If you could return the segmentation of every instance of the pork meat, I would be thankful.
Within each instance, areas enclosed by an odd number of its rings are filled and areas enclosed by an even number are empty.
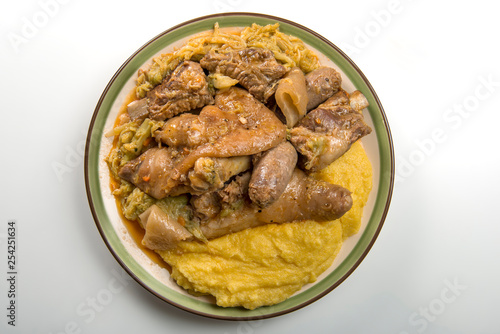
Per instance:
[[[291,179],[282,195],[276,201],[266,208],[261,208],[256,205],[246,203],[243,207],[224,215],[219,215],[214,218],[201,221],[200,227],[207,240],[248,228],[271,223],[281,223],[308,220],[314,220],[319,222],[337,219],[346,213],[352,206],[352,199],[350,191],[342,187],[314,179],[296,167],[293,172]]]
[[[264,103],[267,101],[270,96],[274,94],[278,80],[287,73],[287,69],[276,61],[272,52],[269,50],[258,48],[249,48],[239,51],[235,51],[224,53],[219,53],[215,51],[211,51],[200,60],[201,66],[213,73],[219,73],[234,79],[238,80],[239,84],[248,90],[255,98]]]
[[[151,119],[158,120],[165,120],[183,112],[202,107],[213,103],[213,90],[209,88],[205,74],[199,63],[191,61],[184,61],[168,76],[165,78],[161,84],[157,86],[147,94],[149,115]]]
[[[362,114],[350,106],[349,101],[342,103],[344,96],[339,92],[317,108],[309,112],[290,132],[290,141],[295,147],[300,154],[299,161],[300,166],[309,171],[317,171],[327,166],[345,153],[355,141],[369,134],[372,130],[365,122]]]

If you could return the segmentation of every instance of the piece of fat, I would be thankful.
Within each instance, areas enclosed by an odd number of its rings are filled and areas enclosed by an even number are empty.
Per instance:
[[[148,115],[149,114],[148,109],[148,102],[147,98],[143,98],[143,99],[133,101],[127,105],[127,112],[129,115],[131,120],[134,121],[138,119],[145,119]]]
[[[369,103],[365,96],[358,90],[357,90],[353,92],[352,92],[349,98],[349,103],[351,108],[359,112],[363,109],[369,106]]]
[[[143,213],[139,216],[142,224],[145,229],[145,234],[142,241],[143,245],[152,250],[167,250],[175,247],[178,242],[185,240],[189,240],[193,238],[192,234],[176,220],[168,215],[156,205],[152,205]]]

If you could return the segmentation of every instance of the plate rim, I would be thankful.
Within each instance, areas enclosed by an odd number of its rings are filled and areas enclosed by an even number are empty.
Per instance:
[[[93,218],[102,239],[113,256],[125,271],[144,288],[155,296],[172,305],[191,313],[210,318],[225,320],[256,320],[275,317],[298,310],[314,302],[328,294],[346,280],[358,267],[370,251],[379,235],[388,213],[394,187],[395,167],[394,149],[390,127],[384,109],[378,96],[368,79],[355,63],[345,53],[329,40],[309,28],[290,20],[267,14],[247,12],[228,12],[201,16],[178,24],[160,33],[148,41],[135,51],[116,71],[104,89],[98,101],[91,119],[87,135],[84,160],[84,170],[86,193]],[[380,160],[380,178],[388,178],[385,189],[381,189],[381,181],[376,197],[376,203],[381,199],[378,193],[383,192],[385,204],[377,220],[376,230],[372,232],[366,247],[362,247],[361,254],[356,254],[357,259],[343,275],[332,284],[330,284],[315,296],[293,306],[279,311],[259,315],[256,308],[251,316],[233,316],[206,312],[188,307],[164,296],[152,288],[129,267],[125,261],[117,252],[105,232],[96,209],[92,192],[90,169],[89,165],[90,153],[97,143],[100,148],[100,143],[93,142],[94,127],[102,105],[111,88],[115,83],[118,77],[136,56],[159,39],[179,29],[201,21],[229,17],[252,17],[287,24],[305,32],[320,40],[340,55],[356,73],[367,87],[375,101],[383,124],[385,144],[384,150],[389,154],[389,161]],[[390,164],[389,168],[385,167],[385,172],[382,176],[382,164]],[[379,147],[379,155],[382,155],[381,141],[377,140]],[[356,245],[348,256],[349,258],[356,249]],[[216,308],[225,309],[216,305]],[[382,134],[377,133],[377,137]],[[377,208],[377,203],[373,206]]]

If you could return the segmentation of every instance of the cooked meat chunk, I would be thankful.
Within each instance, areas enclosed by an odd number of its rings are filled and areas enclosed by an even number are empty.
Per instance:
[[[153,250],[164,250],[172,248],[180,241],[193,239],[193,235],[177,221],[165,213],[156,205],[153,205],[140,215],[140,219],[145,229],[145,234],[142,241],[145,246]]]
[[[330,109],[336,106],[345,105],[349,105],[350,101],[349,98],[349,94],[345,91],[341,89],[339,91],[318,106],[318,108]]]
[[[129,162],[122,167],[119,172],[120,177],[132,183],[138,187],[143,191],[153,197],[159,199],[166,197],[170,192],[165,190],[164,186],[168,181],[170,177],[170,173],[174,166],[178,158],[175,151],[164,148],[151,148],[142,154],[137,158]]]
[[[273,53],[269,50],[258,48],[249,48],[239,51],[234,51],[226,53],[219,53],[215,51],[211,51],[200,60],[201,66],[213,73],[219,73],[239,81],[239,84],[246,88],[252,95],[260,101],[265,103],[270,96],[274,94],[278,80],[286,74],[287,69],[278,63],[274,57]]]
[[[366,98],[358,89],[350,94],[349,94],[341,88],[339,91],[318,106],[320,108],[332,109],[333,107],[342,105],[347,106],[358,112],[360,112],[365,108],[369,106],[368,100]]]
[[[359,90],[355,90],[357,91],[352,92],[349,98],[350,105],[354,110],[359,111],[369,106],[368,100],[366,98]]]
[[[218,215],[217,217],[200,222],[200,227],[203,234],[207,239],[213,239],[228,234],[240,231],[249,228],[264,225],[265,223],[257,219],[257,211],[255,207],[244,206],[244,207],[238,210],[229,211],[231,212],[226,215]]]
[[[304,117],[307,112],[308,96],[305,78],[304,74],[300,68],[294,66],[279,82],[276,90],[275,97],[276,103],[285,117],[287,126],[289,128],[293,127],[298,121]]]
[[[202,232],[205,237],[210,240],[228,234],[263,225],[266,223],[256,219],[257,210],[253,207],[244,206],[244,207],[238,210],[233,210],[228,213],[230,214],[220,215],[214,218],[201,221],[200,226]]]
[[[149,114],[148,109],[148,103],[147,98],[143,98],[143,99],[133,101],[127,105],[127,112],[129,116],[132,121],[139,120],[144,120],[148,115]]]
[[[216,192],[206,192],[200,195],[194,195],[191,197],[190,204],[192,205],[194,214],[200,219],[204,220],[216,217],[221,211],[221,207],[220,198]]]
[[[206,106],[197,117],[211,119],[204,114],[214,114],[213,118],[223,122],[223,126],[218,122],[212,126],[209,122],[204,123],[207,129],[189,135],[198,136],[201,132],[206,138],[200,141],[201,145],[194,147],[187,155],[182,162],[175,166],[174,175],[174,180],[180,180],[200,157],[228,157],[252,155],[270,149],[286,139],[286,128],[273,113],[253,97],[245,90],[233,87],[222,92],[216,96],[216,106]],[[201,121],[195,124],[203,124]]]
[[[287,141],[271,149],[262,154],[254,165],[249,186],[249,197],[254,203],[261,207],[267,207],[278,199],[284,191],[291,178],[298,159],[296,149]]]
[[[326,182],[313,179],[300,170],[296,168],[285,190],[278,200],[266,208],[261,208],[255,205],[246,203],[241,209],[231,211],[228,215],[219,215],[214,218],[202,221],[200,225],[202,231],[207,239],[215,238],[230,233],[253,227],[270,223],[281,223],[305,220],[327,221],[337,219],[350,209],[352,205],[352,199],[350,193],[347,189]]]
[[[249,181],[250,181],[251,173],[247,172],[240,175],[236,176],[234,180],[230,182],[227,186],[217,192],[217,193],[221,200],[221,203],[226,206],[233,206],[237,203],[243,201],[247,198]]]
[[[306,84],[308,99],[307,110],[311,110],[313,109],[330,97],[340,89],[341,85],[341,76],[335,69],[328,67],[322,67],[309,73],[305,76],[306,80]]]
[[[237,128],[243,127],[243,125],[235,114],[222,111],[219,108],[209,107],[203,109],[198,115],[187,113],[182,114],[167,121],[161,129],[155,133],[156,140],[162,142],[171,147],[193,149],[207,143],[213,142],[233,131]]]
[[[205,106],[213,103],[213,92],[209,88],[205,74],[199,63],[191,61],[184,61],[168,76],[164,79],[162,83],[147,93],[149,116],[155,120],[163,120],[168,119],[180,113]]]
[[[353,204],[350,191],[340,186],[331,184],[327,182],[318,180],[306,175],[304,172],[297,168],[293,172],[292,177],[283,193],[278,200],[257,214],[257,220],[269,223],[281,223],[302,220],[312,220],[320,222],[334,220],[339,218],[345,214],[351,208]]]
[[[333,103],[327,103],[309,112],[290,132],[290,140],[300,154],[299,163],[305,170],[316,171],[321,169],[327,166],[346,152],[354,142],[371,132],[371,128],[364,122],[362,114],[351,108],[348,104],[336,105],[331,101]]]
[[[171,148],[159,148],[155,147],[148,150],[137,158],[124,165],[119,172],[120,177],[132,183],[154,198],[161,199],[167,196],[172,196],[184,193],[196,194],[200,194],[204,192],[218,190],[224,187],[224,183],[228,181],[231,177],[251,168],[251,158],[248,156],[221,158],[207,158],[203,157],[197,160],[192,168],[182,180],[178,182],[177,187],[172,187],[172,172],[177,165],[183,161],[184,155]]]
[[[221,189],[217,191],[210,192],[206,192],[198,196],[193,196],[191,200],[191,204],[193,207],[194,214],[202,220],[206,220],[211,218],[215,218],[221,211],[224,216],[227,212],[231,212],[240,208],[248,201],[248,186],[251,174],[251,172],[249,171],[236,176]]]
[[[251,156],[235,156],[237,157],[219,158],[214,158],[204,157],[200,158],[195,162],[194,167],[188,174],[189,184],[194,190],[202,192],[212,191],[222,189],[224,185],[231,177],[249,169],[251,166]]]

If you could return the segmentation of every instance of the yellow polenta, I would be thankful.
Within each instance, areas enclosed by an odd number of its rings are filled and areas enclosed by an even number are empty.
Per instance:
[[[340,219],[344,239],[357,233],[361,225],[361,218],[363,213],[363,209],[368,199],[369,194],[372,188],[372,169],[371,164],[360,142],[355,142],[350,149],[350,150],[332,164],[312,176],[332,183],[340,185],[352,192],[353,204],[352,208]]]
[[[182,287],[194,294],[209,294],[214,296],[218,305],[224,307],[242,306],[251,310],[266,305],[273,305],[286,299],[299,290],[306,284],[314,282],[320,274],[330,266],[341,248],[344,239],[356,233],[360,228],[362,212],[372,186],[372,167],[361,144],[356,142],[348,152],[328,167],[313,176],[343,186],[352,192],[353,208],[338,220],[321,223],[309,221],[281,224],[270,224],[227,235],[210,241],[206,244],[195,242],[183,242],[174,250],[158,252],[172,268],[172,278]]]

